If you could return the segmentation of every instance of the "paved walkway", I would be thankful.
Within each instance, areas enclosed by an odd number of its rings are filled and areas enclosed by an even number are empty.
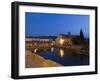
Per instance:
[[[42,67],[51,67],[62,66],[62,65],[48,59],[44,59],[44,58],[36,54],[35,54],[30,51],[26,50],[25,53],[25,67],[28,68]]]

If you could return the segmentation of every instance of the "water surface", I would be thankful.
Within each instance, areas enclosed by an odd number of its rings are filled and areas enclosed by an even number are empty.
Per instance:
[[[68,50],[59,48],[55,48],[51,47],[53,48],[47,49],[49,50],[45,49],[41,51],[37,50],[39,49],[34,49],[34,52],[38,52],[36,53],[38,54],[46,59],[48,59],[56,62],[64,66],[74,66],[85,65],[89,65],[89,56],[88,55],[80,54],[70,53]]]

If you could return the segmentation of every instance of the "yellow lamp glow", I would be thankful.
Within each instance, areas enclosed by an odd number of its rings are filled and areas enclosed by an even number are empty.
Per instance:
[[[54,50],[54,48],[52,46],[51,49],[52,53]]]
[[[64,41],[65,40],[61,38],[60,40],[60,44],[63,45]]]
[[[60,49],[60,56],[63,57],[64,55],[64,50]]]
[[[36,53],[38,49],[36,49],[38,48],[34,49],[34,53]]]

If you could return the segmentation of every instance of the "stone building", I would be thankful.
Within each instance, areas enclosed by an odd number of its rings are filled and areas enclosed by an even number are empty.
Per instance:
[[[72,37],[68,35],[60,34],[55,40],[55,45],[58,47],[66,47],[74,45],[73,44]]]
[[[25,42],[27,46],[40,47],[49,47],[51,45],[52,41],[52,39],[47,38],[43,37],[45,38],[41,37],[34,37],[30,38],[27,38],[26,37]]]

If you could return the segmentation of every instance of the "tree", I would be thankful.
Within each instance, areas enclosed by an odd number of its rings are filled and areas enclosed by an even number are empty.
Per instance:
[[[84,35],[82,29],[80,31],[80,39],[82,43],[84,40]]]

